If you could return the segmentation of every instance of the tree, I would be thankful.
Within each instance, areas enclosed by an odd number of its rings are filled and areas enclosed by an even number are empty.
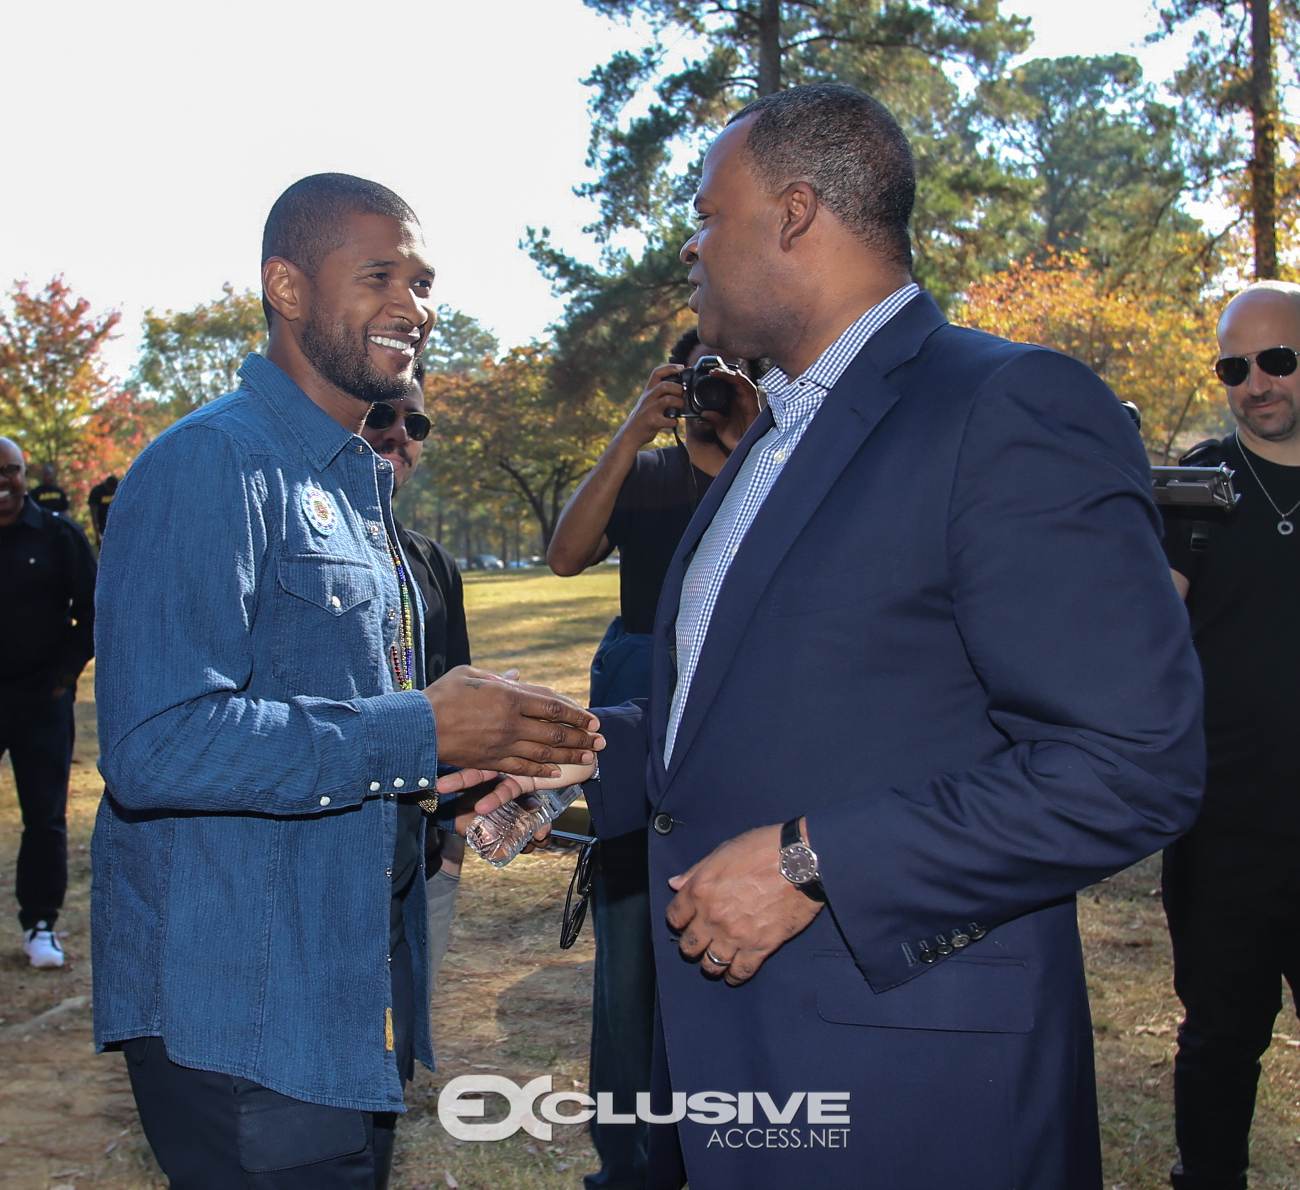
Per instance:
[[[0,435],[15,439],[27,453],[29,467],[54,466],[80,517],[85,518],[85,497],[93,483],[111,471],[121,473],[144,443],[146,435],[145,411],[131,393],[118,390],[106,375],[101,351],[121,318],[117,312],[93,315],[88,300],[76,297],[62,277],[56,277],[35,294],[25,282],[18,282],[9,293],[9,308],[0,308]]]
[[[608,252],[604,269],[586,265],[554,247],[545,228],[540,234],[529,230],[529,251],[558,294],[567,299],[564,317],[554,329],[555,347],[550,363],[552,385],[574,402],[603,397],[622,405],[638,394],[651,369],[666,362],[674,341],[696,321],[687,304],[692,291],[678,253],[694,229],[679,219],[652,231],[652,238],[639,258],[627,252]]]
[[[444,304],[437,308],[437,321],[429,336],[422,354],[427,373],[460,374],[473,372],[479,369],[485,360],[496,357],[500,345],[495,335],[481,326],[472,316]]]
[[[1278,116],[1277,79],[1293,85],[1297,81],[1300,49],[1300,7],[1295,0],[1173,0],[1160,9],[1162,28],[1153,38],[1168,36],[1184,23],[1206,14],[1213,18],[1211,28],[1198,30],[1188,59],[1174,86],[1187,102],[1188,110],[1204,117],[1205,126],[1235,150],[1234,168],[1224,172],[1226,195],[1238,203],[1251,222],[1255,279],[1278,278],[1280,265],[1277,236],[1280,197],[1294,205],[1297,199],[1294,168],[1288,169],[1290,186],[1280,195],[1278,151],[1283,142],[1295,147],[1296,127]],[[1248,117],[1250,128],[1249,150],[1236,130],[1240,117]],[[1283,50],[1280,62],[1276,48]]]
[[[1133,282],[1173,292],[1196,293],[1222,266],[1222,237],[1211,236],[1180,204],[1199,194],[1226,162],[1220,146],[1189,143],[1180,126],[1176,109],[1158,101],[1134,57],[1119,54],[1086,58],[1033,59],[981,88],[981,102],[987,106],[990,138],[1035,187],[1030,221],[1022,233],[1031,254],[1086,251],[1091,267],[1105,271],[1110,286]]]
[[[613,404],[596,395],[578,403],[554,389],[548,349],[542,345],[514,348],[499,362],[487,361],[477,374],[427,376],[425,384],[426,407],[434,427],[426,448],[427,467],[441,476],[444,489],[464,501],[517,501],[525,506],[537,522],[545,549],[569,494],[594,463],[616,427],[620,415]]]
[[[149,309],[144,315],[142,352],[132,380],[137,388],[165,406],[172,421],[183,416],[204,404],[237,388],[239,367],[250,352],[265,350],[267,330],[260,296],[250,290],[237,293],[227,281],[221,297],[187,311],[158,314]]]
[[[1098,374],[1121,399],[1132,401],[1142,411],[1142,431],[1148,450],[1168,464],[1181,437],[1216,425],[1220,418],[1210,363],[1216,355],[1212,316],[1204,307],[1129,288],[1106,288],[1097,270],[1081,254],[1059,254],[1040,261],[1022,261],[973,285],[955,314],[957,320],[1008,339],[1040,344],[1074,356]]]

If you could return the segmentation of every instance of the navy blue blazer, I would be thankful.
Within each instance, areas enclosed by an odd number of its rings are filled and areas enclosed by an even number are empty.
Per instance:
[[[1070,357],[951,326],[923,293],[867,343],[828,396],[748,533],[723,586],[666,772],[662,757],[674,672],[674,630],[684,569],[746,452],[772,423],[764,413],[711,487],[676,556],[659,602],[649,702],[598,711],[609,743],[588,793],[596,833],[609,838],[654,822],[648,841],[661,1024],[657,1110],[669,1118],[668,1083],[688,1116],[653,1133],[652,1185],[680,1186],[682,1156],[694,1190],[843,1190],[1095,1190],[1101,1183],[1090,1021],[1073,894],[1164,846],[1190,826],[1197,814],[1204,767],[1199,667],[1162,551],[1146,456],[1127,414],[1095,374]],[[666,882],[739,832],[806,814],[829,905],[741,988],[711,981],[680,957],[663,915],[672,893]]]

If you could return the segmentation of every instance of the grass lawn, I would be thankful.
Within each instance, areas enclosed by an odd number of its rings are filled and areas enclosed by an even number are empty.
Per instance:
[[[592,957],[589,926],[574,949],[560,952],[556,942],[572,856],[524,856],[498,872],[470,856],[433,1014],[438,1073],[419,1072],[407,1095],[408,1112],[400,1124],[394,1190],[576,1190],[596,1161],[582,1128],[558,1128],[549,1144],[519,1133],[511,1140],[487,1144],[454,1142],[437,1121],[436,1093],[454,1075],[485,1069],[523,1082],[549,1073],[555,1090],[585,1087]],[[164,1185],[138,1127],[120,1055],[92,1055],[89,1010],[76,998],[90,993],[87,844],[101,785],[97,777],[93,683],[86,680],[78,702],[79,736],[70,810],[71,887],[62,926],[70,962],[60,971],[33,972],[21,954],[16,921],[0,954],[0,1184],[7,1190],[153,1190]],[[1172,993],[1168,942],[1158,896],[1158,856],[1080,895],[1080,914],[1095,1026],[1107,1190],[1162,1190],[1173,1158],[1171,1059],[1179,1006]],[[517,665],[525,677],[585,700],[589,658],[617,606],[618,569],[604,566],[575,579],[559,579],[540,571],[473,573],[465,578],[471,640],[476,663],[499,671]],[[1289,998],[1265,1064],[1255,1134],[1253,1190],[1300,1190],[1300,1030]],[[9,766],[0,765],[0,889],[11,890],[20,826]],[[34,1016],[68,1001],[72,1006],[46,1024],[26,1027]]]

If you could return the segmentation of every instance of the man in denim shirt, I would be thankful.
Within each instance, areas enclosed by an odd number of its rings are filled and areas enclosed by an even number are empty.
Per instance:
[[[424,896],[419,896],[423,818],[415,802],[435,796],[438,764],[526,774],[558,774],[558,762],[588,763],[601,743],[591,717],[555,694],[460,666],[424,689],[419,598],[399,549],[389,504],[393,469],[357,435],[372,402],[404,392],[434,319],[429,268],[415,215],[391,190],[347,175],[318,175],[295,184],[274,204],[263,241],[263,288],[271,338],[267,354],[246,359],[239,389],[173,426],[141,455],[118,491],[100,568],[97,693],[105,791],[93,840],[96,1043],[125,1050],[144,1130],[174,1188],[373,1188],[386,1186],[394,1122],[414,1057],[431,1066]]]

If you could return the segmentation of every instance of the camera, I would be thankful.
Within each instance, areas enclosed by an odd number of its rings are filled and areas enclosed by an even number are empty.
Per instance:
[[[1188,506],[1209,508],[1232,509],[1240,498],[1232,482],[1234,472],[1224,464],[1217,467],[1180,466],[1176,467],[1152,467],[1153,497],[1158,505]]]
[[[743,375],[739,370],[730,366],[718,356],[702,356],[693,367],[688,367],[675,378],[684,388],[684,405],[683,416],[699,418],[703,412],[713,412],[726,416],[730,413],[734,392],[726,377]]]

